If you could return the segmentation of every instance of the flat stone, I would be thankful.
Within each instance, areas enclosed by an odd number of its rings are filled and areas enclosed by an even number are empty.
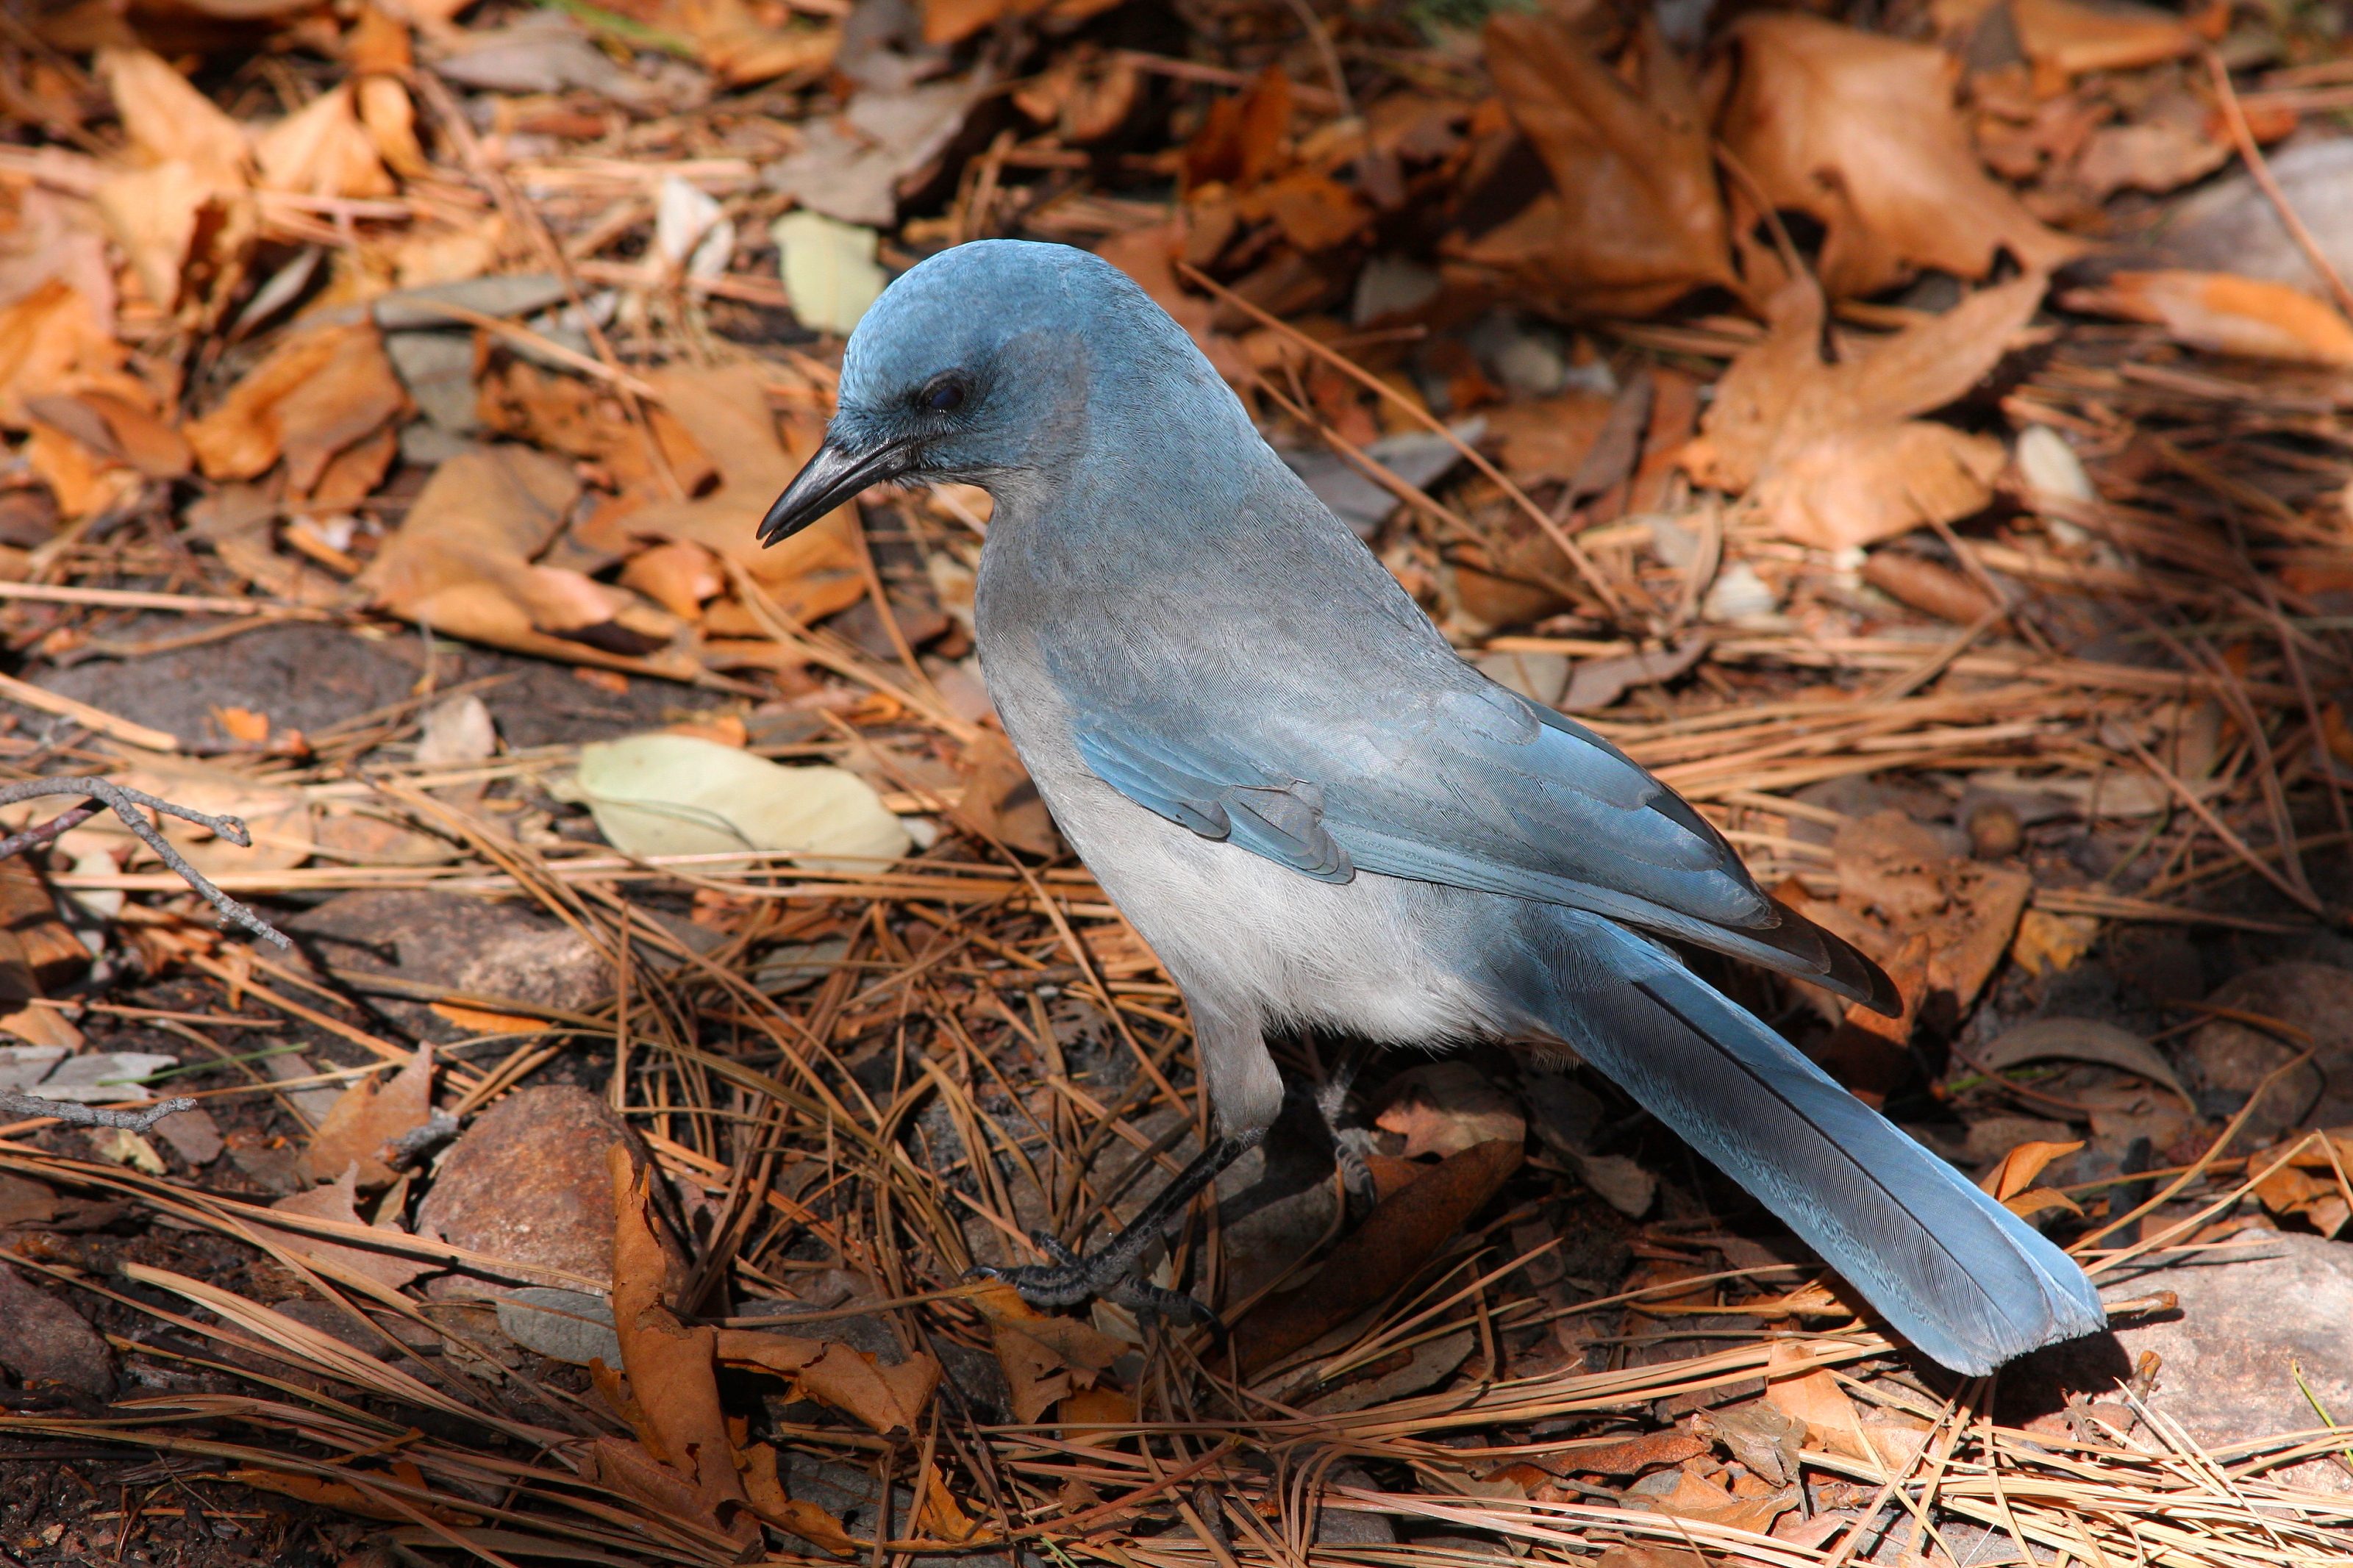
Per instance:
[[[2115,1301],[2172,1291],[2179,1300],[2179,1313],[2128,1321],[2112,1331],[2037,1352],[2003,1370],[2004,1402],[2024,1394],[2033,1411],[2003,1411],[2004,1419],[2057,1408],[2065,1392],[2109,1401],[2145,1352],[2161,1358],[2152,1408],[2179,1422],[2203,1447],[2215,1448],[2321,1428],[2323,1424],[2296,1382],[2299,1371],[2314,1399],[2341,1423],[2353,1412],[2353,1364],[2345,1352],[2353,1341],[2353,1246],[2303,1234],[2257,1233],[2262,1238],[2169,1264],[2102,1278],[2103,1296]],[[2353,1479],[2331,1462],[2295,1466],[2287,1475],[2295,1483],[2337,1491],[2353,1490]]]
[[[2310,1036],[2315,1058],[2273,1087],[2250,1119],[2246,1136],[2258,1140],[2290,1127],[2333,1127],[2353,1122],[2353,971],[2318,963],[2284,963],[2246,971],[2221,986],[2207,999],[2210,1005],[2234,1008],[2291,1025]],[[2228,1102],[2208,1108],[2216,1111],[2234,1111],[2268,1075],[2298,1053],[2299,1048],[2255,1026],[2219,1016],[2202,1024],[2189,1040],[2189,1054],[2200,1088]]]
[[[621,1146],[640,1162],[646,1158],[637,1140],[596,1096],[576,1086],[558,1085],[523,1089],[502,1100],[471,1124],[445,1156],[417,1215],[416,1232],[512,1262],[578,1275],[608,1289],[615,1223],[608,1151]],[[488,1282],[456,1274],[433,1281],[436,1297],[496,1297],[507,1291]]]
[[[116,1384],[114,1360],[103,1340],[64,1299],[38,1288],[17,1268],[0,1261],[0,1363],[27,1388],[59,1384],[95,1398],[111,1397]]]
[[[230,739],[212,717],[213,707],[239,707],[268,716],[274,728],[311,731],[402,700],[416,679],[417,670],[384,645],[360,638],[341,626],[294,623],[243,634],[231,639],[132,660],[97,659],[34,675],[37,685],[176,735],[185,743],[220,743]],[[139,636],[186,630],[175,620],[151,627],[141,623],[129,635]]]
[[[286,923],[301,947],[331,968],[385,975],[438,990],[492,999],[509,999],[572,1012],[592,1007],[610,991],[610,971],[580,934],[529,905],[428,890],[385,889],[344,893]],[[408,1020],[425,1010],[379,1000],[379,1005]]]

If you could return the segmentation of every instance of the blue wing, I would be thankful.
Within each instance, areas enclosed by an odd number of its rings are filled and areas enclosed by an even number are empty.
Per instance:
[[[1857,999],[1893,1012],[1893,986],[1866,959],[1765,894],[1725,840],[1691,807],[1599,734],[1485,679],[1439,645],[1444,664],[1416,657],[1400,674],[1411,684],[1385,701],[1377,681],[1314,682],[1313,667],[1262,668],[1247,692],[1152,690],[1057,669],[1079,720],[1076,742],[1086,766],[1132,801],[1180,826],[1328,882],[1344,883],[1363,871],[1461,887],[1588,910],[1820,982]]]

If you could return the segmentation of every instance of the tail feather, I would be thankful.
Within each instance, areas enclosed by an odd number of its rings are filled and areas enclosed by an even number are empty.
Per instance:
[[[2093,1285],[2072,1259],[1934,1154],[1847,1092],[1763,1023],[1698,979],[1654,944],[1607,921],[1574,915],[1576,962],[1551,966],[1548,1004],[1537,1015],[1562,1039],[1767,1205],[1865,1296],[1894,1328],[1941,1364],[1976,1375],[2030,1350],[2105,1329],[2106,1317]]]

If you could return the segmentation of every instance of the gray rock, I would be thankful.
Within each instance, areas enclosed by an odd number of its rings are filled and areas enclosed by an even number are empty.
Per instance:
[[[346,893],[288,922],[301,946],[333,968],[385,974],[439,990],[493,1000],[506,999],[575,1012],[595,1005],[609,990],[609,973],[603,959],[576,931],[529,906],[433,891],[385,889]]]
[[[2247,1135],[2258,1139],[2288,1128],[2306,1125],[2331,1127],[2353,1122],[2353,972],[2319,963],[2286,963],[2246,971],[2216,990],[2208,1002],[2279,1020],[2310,1035],[2315,1057],[2268,1091],[2248,1123]],[[2274,1034],[2224,1017],[2205,1022],[2189,1038],[2188,1048],[2200,1088],[2222,1096],[2233,1110],[2267,1076],[2299,1052]]]
[[[472,1124],[441,1161],[430,1189],[417,1210],[416,1232],[502,1258],[605,1282],[610,1276],[615,1219],[608,1151],[625,1147],[641,1163],[645,1158],[634,1137],[596,1096],[574,1085],[525,1089],[500,1101]],[[507,1289],[462,1275],[436,1280],[430,1289],[437,1298],[491,1297],[508,1293]]]
[[[623,1363],[609,1302],[603,1297],[551,1287],[533,1287],[514,1290],[497,1302],[497,1321],[501,1331],[521,1347],[554,1360],[584,1366],[596,1359],[617,1370]]]
[[[2339,1424],[2353,1420],[2353,1247],[2308,1235],[2274,1233],[2253,1245],[2102,1278],[2103,1296],[2113,1301],[2171,1291],[2179,1298],[2179,1313],[2126,1322],[2112,1332],[2046,1350],[2004,1369],[2003,1388],[2032,1391],[2041,1408],[2053,1409],[2066,1392],[2114,1401],[2117,1384],[2147,1352],[2161,1358],[2151,1408],[2177,1421],[2200,1444],[2213,1450],[2322,1428],[2323,1424],[2296,1382],[2299,1371],[2314,1399]],[[2295,1483],[2338,1491],[2353,1490],[2353,1478],[2330,1462],[2297,1466],[2289,1475]]]
[[[58,1384],[100,1399],[112,1394],[117,1378],[112,1356],[101,1337],[61,1298],[39,1289],[16,1268],[0,1260],[0,1363],[26,1387]]]

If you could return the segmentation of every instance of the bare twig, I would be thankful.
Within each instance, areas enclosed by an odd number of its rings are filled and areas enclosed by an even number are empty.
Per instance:
[[[100,777],[79,776],[36,779],[0,787],[0,806],[51,795],[80,795],[107,805],[169,868],[220,911],[224,918],[285,949],[292,949],[291,941],[248,908],[225,893],[188,862],[141,813],[141,806],[197,825],[242,847],[251,846],[251,836],[240,817],[201,813]],[[0,842],[0,854],[14,853],[29,843],[45,842],[96,813],[93,807],[74,807],[44,825]]]
[[[143,1133],[165,1117],[196,1108],[197,1101],[192,1098],[177,1097],[157,1101],[136,1111],[126,1111],[33,1095],[0,1091],[0,1114],[19,1117],[43,1117],[74,1124],[116,1129]]]

